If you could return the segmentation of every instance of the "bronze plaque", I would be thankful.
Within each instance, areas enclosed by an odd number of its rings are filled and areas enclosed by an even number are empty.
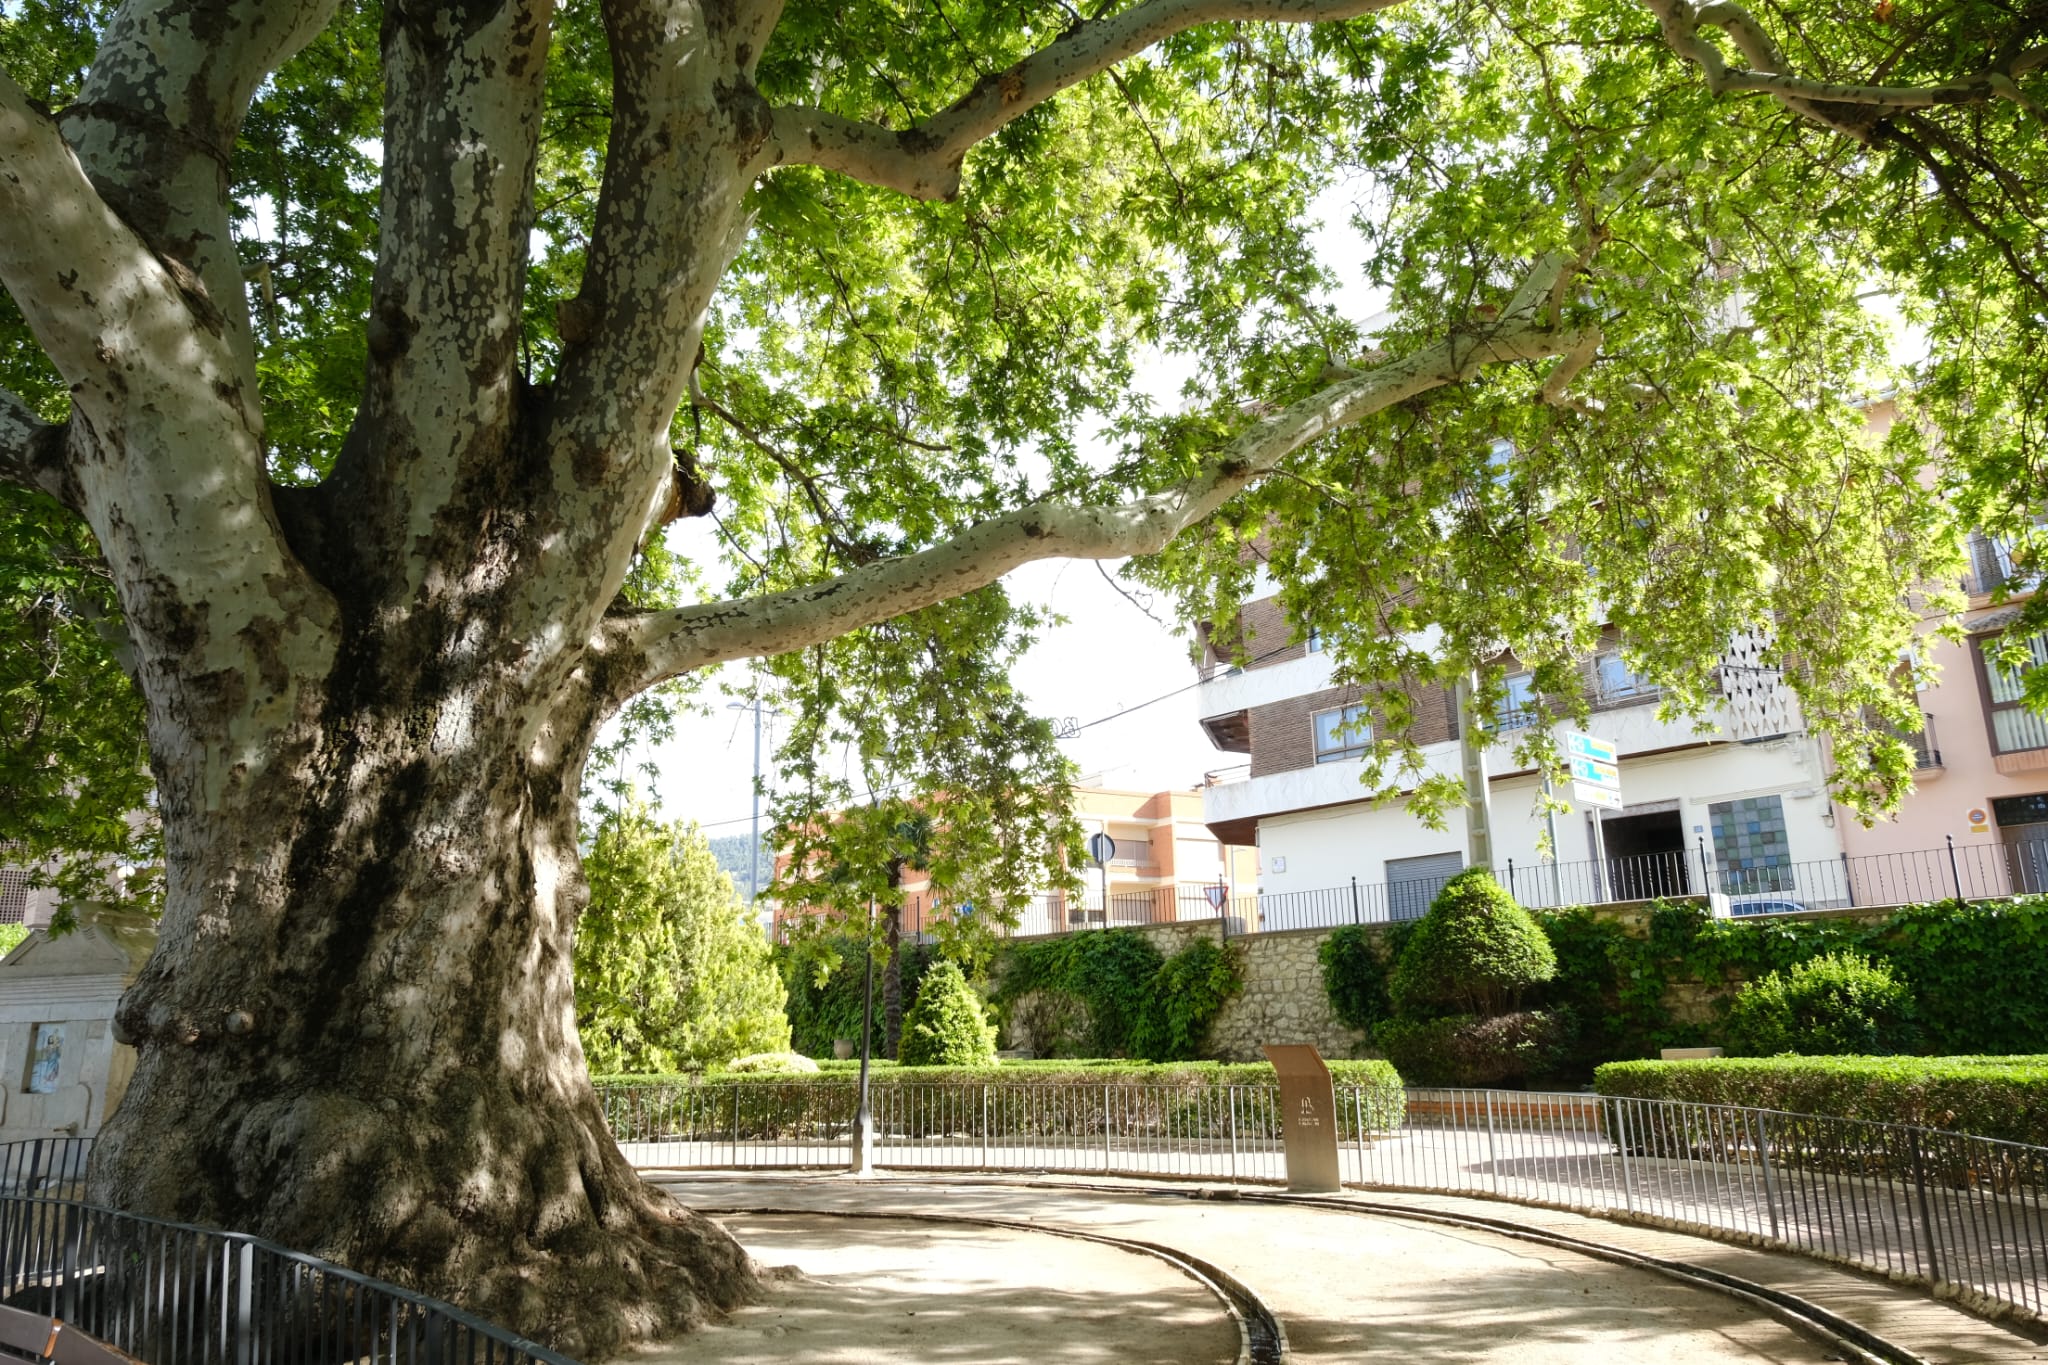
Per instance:
[[[1334,1089],[1331,1076],[1315,1047],[1308,1045],[1269,1045],[1262,1048],[1277,1073],[1280,1095],[1281,1123],[1289,1190],[1297,1192],[1335,1192],[1341,1188]]]

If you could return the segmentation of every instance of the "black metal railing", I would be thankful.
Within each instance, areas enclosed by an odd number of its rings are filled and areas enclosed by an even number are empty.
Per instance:
[[[1964,1289],[2039,1316],[2048,1313],[2048,1149],[1932,1129],[1741,1107],[1567,1093],[1410,1088],[1403,1099],[1369,1086],[1337,1085],[1341,1172],[1348,1186],[1484,1196],[1609,1214],[1725,1235],[1749,1236],[1893,1276]],[[870,1158],[882,1168],[1011,1171],[1272,1182],[1285,1178],[1274,1085],[1183,1086],[1063,1080],[962,1083],[890,1082],[876,1087]],[[854,1081],[849,1077],[785,1084],[746,1082],[682,1083],[654,1091],[617,1088],[604,1095],[616,1140],[642,1168],[831,1168],[849,1161]]]
[[[97,1207],[75,1198],[90,1146],[84,1139],[56,1139],[0,1145],[0,1301],[50,1317],[155,1365],[456,1365],[576,1365],[573,1361],[455,1307],[246,1234],[216,1231]]]
[[[1942,848],[1796,861],[1775,858],[1740,864],[1714,856],[1703,844],[1691,849],[1565,862],[1509,860],[1493,869],[1496,879],[1527,907],[1554,908],[1700,896],[1716,897],[1716,909],[1737,916],[1908,904],[1949,899],[1984,900],[2048,893],[2048,839],[2033,842],[1946,845]],[[1106,915],[1099,899],[1048,895],[1035,898],[1008,933],[1028,937],[1093,928],[1223,919],[1230,936],[1420,918],[1446,877],[1384,880],[1351,879],[1342,885],[1249,895],[1213,895],[1217,888],[1186,885],[1113,895]]]
[[[1401,1136],[1360,1152],[1359,1182],[1372,1186],[1488,1195],[1528,1203],[1603,1210],[1628,1217],[1769,1239],[1783,1246],[1901,1278],[1964,1289],[2038,1316],[2048,1310],[2048,1148],[1917,1127],[1742,1107],[1628,1098],[1466,1090],[1411,1090]]]

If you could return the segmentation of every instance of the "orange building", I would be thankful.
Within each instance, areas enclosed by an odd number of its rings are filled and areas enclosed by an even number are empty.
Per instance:
[[[1256,850],[1221,843],[1202,819],[1202,796],[1198,788],[1147,792],[1079,785],[1074,788],[1075,813],[1085,840],[1106,833],[1116,846],[1106,869],[1089,862],[1081,871],[1083,886],[1079,892],[1044,891],[1031,898],[1013,932],[1022,936],[1082,928],[1216,918],[1220,901],[1229,905],[1256,894]],[[902,932],[921,935],[935,918],[951,913],[944,888],[935,888],[921,870],[906,873]],[[813,906],[777,906],[774,933],[780,939],[789,923],[821,912]]]

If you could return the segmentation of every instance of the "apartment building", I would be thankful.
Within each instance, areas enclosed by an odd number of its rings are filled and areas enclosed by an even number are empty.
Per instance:
[[[1085,838],[1106,833],[1115,847],[1106,867],[1089,862],[1080,871],[1083,889],[1075,893],[1042,889],[1026,904],[1014,933],[1022,935],[1062,932],[1072,929],[1216,917],[1220,903],[1253,894],[1256,880],[1255,851],[1227,846],[1206,824],[1201,789],[1137,791],[1083,783],[1073,789],[1075,813]],[[906,871],[901,931],[914,936],[930,932],[935,919],[960,911],[957,899],[918,868]],[[776,906],[773,933],[780,939],[794,921],[824,912],[819,907]]]
[[[1538,775],[1512,759],[1513,732],[1532,721],[1515,703],[1529,695],[1527,675],[1510,675],[1508,701],[1492,722],[1503,740],[1485,749],[1495,873],[1527,904],[1542,905],[1709,891],[1729,896],[1737,911],[1795,893],[1797,865],[1838,864],[1843,850],[1820,746],[1805,729],[1795,699],[1759,661],[1755,641],[1735,641],[1723,662],[1723,699],[1704,727],[1657,718],[1658,689],[1629,670],[1617,649],[1603,651],[1585,664],[1594,710],[1586,731],[1613,744],[1620,759],[1622,807],[1574,810],[1551,821],[1540,810]],[[1263,579],[1261,596],[1243,605],[1240,621],[1252,662],[1240,668],[1212,651],[1203,661],[1198,714],[1214,745],[1247,756],[1244,764],[1214,773],[1204,791],[1205,819],[1220,841],[1256,845],[1259,862],[1257,915],[1264,928],[1419,915],[1443,880],[1464,866],[1468,844],[1467,812],[1454,810],[1442,830],[1427,829],[1401,802],[1376,807],[1362,786],[1370,720],[1357,689],[1338,685],[1320,642],[1290,625]],[[1461,771],[1460,719],[1447,692],[1412,696],[1418,740],[1430,771],[1454,776]],[[1540,851],[1548,831],[1556,856]],[[1847,896],[1830,894],[1818,903],[1844,903]]]
[[[1938,682],[1919,693],[1927,728],[1916,739],[1916,789],[1895,815],[1867,828],[1851,818],[1841,821],[1844,848],[1858,867],[1878,868],[1905,849],[1956,849],[1953,864],[1936,870],[1969,896],[2048,892],[2048,720],[2023,706],[2021,675],[1999,666],[1994,658],[2035,584],[2016,571],[2009,545],[1989,536],[1972,533],[1968,545],[1967,605],[1961,620],[1967,637],[1959,643],[1934,636],[1930,622],[1923,649],[1938,671]],[[2048,636],[2034,634],[2023,645],[2036,665],[2048,663]]]

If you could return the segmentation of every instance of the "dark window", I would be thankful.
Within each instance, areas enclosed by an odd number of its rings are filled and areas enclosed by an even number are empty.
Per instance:
[[[2048,823],[2048,792],[1994,799],[1992,803],[1994,817],[2001,828],[2023,825]]]

